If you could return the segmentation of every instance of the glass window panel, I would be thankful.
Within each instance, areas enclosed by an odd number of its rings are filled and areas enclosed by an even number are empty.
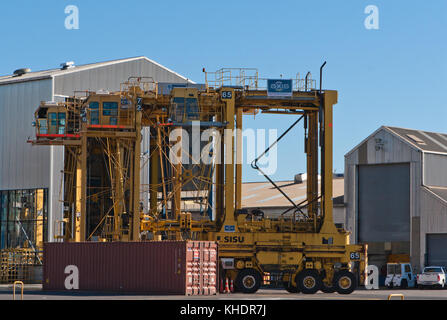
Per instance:
[[[93,124],[99,124],[99,111],[95,110],[97,111],[91,111],[90,116],[90,123]]]
[[[118,103],[116,102],[103,102],[103,109],[118,109]]]
[[[14,204],[16,201],[16,192],[14,191],[9,191],[9,195],[8,210],[8,220],[11,221],[15,220],[14,210],[15,210]]]
[[[118,115],[118,103],[116,102],[103,102],[103,115],[110,116],[114,116]]]
[[[198,120],[199,118],[199,112],[198,103],[196,98],[187,98],[186,101],[186,108],[188,120]]]
[[[47,240],[46,229],[47,231],[48,193],[47,189],[30,189],[24,190],[0,191],[0,248],[11,248],[28,246],[36,248],[38,250],[42,250],[43,243]]]
[[[0,221],[6,221],[7,219],[7,206],[8,202],[7,199],[8,195],[7,191],[4,191],[0,192]]]
[[[99,102],[90,102],[89,107],[91,109],[99,109]]]
[[[7,191],[3,191],[1,192],[0,193],[0,249],[8,248],[7,247],[7,222],[8,200],[8,193]]]
[[[173,101],[171,115],[172,120],[176,122],[183,122],[184,115],[185,111],[185,99],[182,97],[177,97],[173,99]]]
[[[38,120],[39,128],[38,126],[39,130],[39,133],[42,134],[46,134],[48,133],[47,126],[47,120],[45,119],[40,119]]]
[[[400,275],[401,273],[401,265],[396,265],[395,268],[395,273],[396,275]]]
[[[7,223],[6,221],[2,221],[0,225],[0,249],[4,249],[7,248],[7,228],[6,230]]]

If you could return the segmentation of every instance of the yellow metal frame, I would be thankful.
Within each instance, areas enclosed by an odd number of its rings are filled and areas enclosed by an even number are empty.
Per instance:
[[[310,89],[306,91],[293,91],[292,97],[271,97],[266,90],[260,90],[257,69],[254,76],[246,76],[244,69],[237,69],[237,85],[226,86],[225,82],[232,82],[223,70],[217,72],[217,88],[210,86],[207,79],[206,89],[188,88],[175,88],[168,94],[159,94],[157,85],[152,82],[146,87],[142,81],[127,83],[122,91],[106,95],[91,93],[84,101],[65,104],[70,118],[81,119],[79,137],[55,139],[37,138],[34,144],[60,144],[69,149],[75,166],[65,172],[76,172],[75,177],[70,179],[72,187],[65,188],[73,194],[64,198],[76,216],[67,216],[68,221],[74,221],[74,234],[67,233],[66,241],[79,241],[92,240],[86,229],[88,218],[87,205],[93,196],[88,193],[87,179],[88,157],[94,154],[104,154],[108,162],[107,166],[113,205],[107,212],[102,212],[101,220],[95,229],[109,220],[113,221],[107,239],[113,241],[140,240],[140,233],[150,234],[149,239],[210,240],[219,242],[219,257],[235,258],[235,264],[264,273],[276,268],[292,276],[291,283],[295,285],[294,275],[310,266],[326,273],[325,283],[330,284],[334,275],[334,264],[341,264],[344,269],[357,267],[363,281],[367,264],[366,246],[349,244],[349,235],[346,231],[337,229],[333,221],[332,185],[333,131],[333,107],[337,102],[337,91],[330,90],[318,91]],[[203,166],[196,171],[181,164],[171,163],[167,151],[173,144],[167,139],[174,129],[192,125],[186,114],[176,121],[170,119],[169,109],[182,98],[197,101],[200,119],[221,133],[227,130],[243,129],[243,114],[272,113],[290,115],[301,115],[306,119],[307,191],[308,217],[302,222],[289,218],[269,219],[265,218],[258,220],[241,211],[242,165],[236,161],[241,157],[240,136],[222,135],[220,158],[223,162],[211,166],[212,175],[206,173]],[[125,120],[120,117],[116,127],[93,127],[81,116],[89,101],[120,101],[124,98],[132,103]],[[195,183],[193,179],[199,179],[210,197],[211,188],[215,188],[215,220],[193,219],[190,213],[182,209],[182,193],[187,184]],[[151,178],[149,186],[150,210],[144,215],[140,209],[140,183],[139,178],[141,129],[146,126],[151,128],[150,154],[151,168]],[[322,169],[321,176],[322,181],[321,196],[318,189],[318,171],[319,155]],[[122,228],[125,215],[130,215],[128,235]],[[238,271],[232,270],[227,272],[234,281]],[[92,149],[93,141],[99,141],[105,145],[98,144]],[[178,156],[185,152],[181,146]],[[126,161],[125,153],[131,159]],[[80,115],[71,116],[70,112]]]

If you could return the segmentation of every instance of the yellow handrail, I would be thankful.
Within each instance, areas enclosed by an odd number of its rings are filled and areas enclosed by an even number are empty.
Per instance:
[[[22,281],[15,281],[13,284],[13,300],[15,300],[15,294],[16,284],[20,284],[21,286],[21,300],[23,300],[24,284]]]
[[[388,300],[391,300],[391,297],[400,297],[402,301],[403,299],[404,301],[404,295],[402,294],[391,294],[388,296]]]

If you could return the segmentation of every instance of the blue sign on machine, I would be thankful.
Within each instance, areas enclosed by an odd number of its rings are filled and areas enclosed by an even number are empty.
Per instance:
[[[235,226],[233,225],[225,225],[224,228],[224,232],[235,232]]]
[[[268,79],[267,82],[267,92],[268,96],[292,96],[293,89],[292,80],[293,79]]]

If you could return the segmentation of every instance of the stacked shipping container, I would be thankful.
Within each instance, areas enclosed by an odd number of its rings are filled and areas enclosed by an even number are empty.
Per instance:
[[[147,242],[111,242],[103,243],[95,242],[73,243],[45,243],[44,247],[43,290],[70,290],[120,292],[138,292],[152,294],[210,295],[217,294],[217,243],[206,241],[149,241]]]

